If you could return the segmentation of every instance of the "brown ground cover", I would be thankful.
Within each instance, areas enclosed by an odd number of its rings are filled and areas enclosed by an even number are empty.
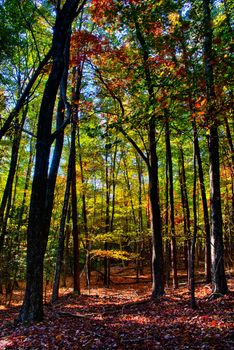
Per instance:
[[[83,288],[80,296],[73,294],[72,289],[68,287],[62,289],[60,298],[52,307],[48,302],[45,306],[45,317],[43,323],[15,325],[14,321],[18,313],[23,294],[21,290],[14,292],[10,306],[0,305],[0,349],[33,349],[68,350],[91,349],[169,349],[173,350],[180,349],[202,349],[229,350],[234,349],[234,313],[233,309],[234,279],[229,275],[228,281],[230,293],[218,299],[210,300],[211,289],[209,285],[199,283],[196,289],[196,295],[198,307],[195,311],[190,308],[189,292],[185,284],[181,283],[178,290],[167,289],[164,297],[158,302],[152,301],[150,297],[151,291],[151,283],[147,282],[150,276],[146,275],[140,277],[142,282],[136,284],[130,270],[126,271],[116,271],[112,278],[112,283],[109,289],[99,287],[88,290]],[[50,290],[47,289],[47,297],[49,301]]]

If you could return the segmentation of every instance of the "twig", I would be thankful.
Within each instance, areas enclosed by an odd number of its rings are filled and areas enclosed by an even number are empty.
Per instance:
[[[91,316],[94,316],[94,314],[85,314],[75,313],[75,314],[67,312],[58,311],[58,315],[62,316],[63,317],[67,317],[65,316],[70,317],[85,318],[87,318]]]
[[[143,338],[127,339],[122,339],[121,342],[124,343],[132,343],[145,341],[154,339],[154,337],[152,336],[148,336],[150,337]]]

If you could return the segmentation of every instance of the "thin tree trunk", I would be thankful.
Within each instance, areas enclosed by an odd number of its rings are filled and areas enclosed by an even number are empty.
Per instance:
[[[173,174],[172,157],[171,153],[170,134],[168,116],[166,116],[165,126],[166,130],[165,132],[166,140],[166,146],[167,158],[169,173],[169,186],[170,208],[170,227],[171,235],[170,233],[171,239],[171,256],[172,264],[173,284],[173,288],[178,288],[177,266],[177,250],[176,246],[175,229],[174,207],[174,199],[173,178]]]
[[[80,99],[81,87],[83,67],[83,62],[77,67],[73,67],[73,78],[76,83],[75,88],[72,93],[73,97],[72,101],[73,103],[72,127],[71,140],[71,144],[72,164],[71,162],[72,170],[72,181],[71,185],[72,193],[71,192],[72,198],[72,225],[73,247],[73,282],[74,280],[73,288],[75,293],[80,294],[80,269],[79,265],[80,261],[79,233],[78,222],[77,199],[76,173],[76,140],[78,117],[78,106],[77,102],[79,103]]]
[[[78,156],[80,168],[81,181],[82,187],[82,212],[83,224],[85,239],[86,260],[85,266],[86,270],[86,284],[89,288],[90,286],[91,270],[91,264],[89,252],[91,248],[91,247],[88,230],[87,210],[86,207],[86,196],[85,181],[83,165],[80,136],[80,128],[79,123],[78,121],[77,127],[77,131],[78,151]]]
[[[190,260],[191,258],[190,265],[190,285],[191,303],[191,307],[195,310],[197,306],[196,307],[195,292],[195,250],[196,246],[197,230],[197,206],[196,199],[197,195],[196,191],[197,185],[196,187],[197,179],[197,174],[196,159],[195,144],[194,146],[193,167],[194,176],[193,181],[193,209],[194,229],[192,241],[191,248]],[[196,133],[194,133],[194,141],[197,136]]]
[[[150,202],[151,216],[152,238],[153,245],[152,246],[152,279],[153,277],[152,286],[152,297],[156,299],[164,294],[164,280],[163,257],[163,251],[161,229],[161,221],[159,201],[158,178],[158,160],[156,152],[155,126],[155,123],[151,120],[150,127],[149,137],[150,153],[150,165],[148,169],[149,171],[149,190]]]
[[[171,260],[171,250],[169,236],[169,194],[168,196],[169,190],[169,185],[168,166],[168,162],[166,158],[166,178],[165,191],[166,195],[165,214],[165,260],[165,282],[167,286],[168,287],[169,287],[170,281]]]
[[[68,165],[66,183],[62,212],[60,221],[60,225],[58,239],[58,243],[56,259],[55,272],[54,276],[53,289],[51,299],[51,303],[55,302],[58,298],[59,294],[59,286],[63,257],[64,246],[65,236],[65,225],[68,208],[70,192],[72,174],[71,165],[72,160],[71,159],[71,152],[70,150]],[[58,126],[62,124],[64,119],[64,113],[63,111],[65,107],[64,100],[64,95],[62,91],[60,91],[60,99],[58,104],[57,119],[57,124]],[[54,152],[55,162],[54,168],[58,166],[58,162],[56,162],[60,159],[63,143],[63,136],[64,138],[63,131],[57,140],[56,139],[56,144]],[[64,75],[62,80],[61,85],[65,84],[65,88],[64,86],[59,89],[66,89],[67,74],[64,71]]]
[[[142,178],[143,176],[142,163],[137,153],[136,154],[136,159],[138,178],[138,227],[137,248],[137,253],[138,255],[136,263],[136,279],[138,283],[139,281],[140,273],[143,273],[143,264],[142,253],[144,249],[143,232],[143,222],[142,201]]]
[[[152,297],[157,299],[164,294],[164,277],[163,252],[161,222],[159,199],[158,176],[158,160],[156,150],[155,120],[155,116],[151,116],[149,122],[148,142],[149,146],[149,161],[147,165],[149,174],[149,192],[151,212],[152,241],[152,275],[153,279],[152,284]],[[133,3],[131,6],[132,9],[136,32],[136,36],[140,44],[143,57],[143,66],[149,98],[149,107],[154,108],[155,97],[154,96],[154,88],[152,83],[151,74],[149,67],[149,61],[148,63],[149,56],[147,44],[141,31]]]
[[[79,256],[79,236],[78,223],[77,200],[76,177],[76,147],[75,143],[76,137],[76,118],[73,122],[72,129],[71,145],[72,159],[72,182],[71,186],[72,190],[71,196],[72,194],[72,225],[73,247],[73,282],[74,280],[73,289],[75,293],[80,294],[80,279]]]
[[[212,38],[213,32],[211,24],[212,23],[211,19],[210,0],[203,0],[204,22],[204,59],[206,88],[207,106],[207,114],[206,118],[210,133],[208,145],[209,151],[210,177],[210,189],[211,211],[211,250],[212,272],[212,285],[214,294],[226,294],[228,290],[227,285],[224,267],[223,252],[222,212],[221,205],[220,182],[220,172],[219,151],[218,122],[215,114],[214,107],[215,98],[214,81],[212,59],[213,61],[212,52]]]
[[[106,146],[105,155],[105,175],[106,193],[105,202],[106,206],[105,213],[105,229],[106,235],[109,231],[110,227],[110,193],[109,174],[108,155],[108,149]],[[104,258],[104,286],[109,287],[110,278],[109,273],[109,259],[106,255]],[[104,245],[104,250],[106,250],[107,251],[109,247],[107,242],[105,242]],[[108,136],[108,126],[107,124],[107,128],[106,132]],[[108,139],[105,141],[108,142]]]
[[[131,206],[131,210],[133,222],[136,227],[137,223],[134,207],[133,201],[131,193],[131,186],[129,178],[128,169],[126,159],[124,155],[123,157],[123,161],[125,169],[124,174],[125,180],[127,187],[128,193],[128,197],[130,201]]]
[[[66,287],[66,281],[68,273],[69,255],[69,243],[71,232],[70,222],[71,216],[71,207],[72,206],[68,205],[67,216],[65,230],[65,239],[64,256],[62,262],[62,286],[65,287]]]
[[[196,154],[198,166],[198,171],[200,186],[203,208],[204,221],[205,233],[205,269],[206,283],[210,283],[211,281],[211,253],[210,232],[210,224],[209,220],[208,207],[206,194],[204,177],[203,172],[202,162],[200,153],[200,149],[199,145],[198,136],[196,136],[194,139],[195,152]],[[196,126],[196,124],[194,121],[193,126],[193,127],[195,135],[197,135]]]
[[[189,268],[190,260],[190,253],[191,239],[190,218],[190,210],[189,206],[187,189],[186,182],[186,178],[184,162],[184,156],[182,147],[180,147],[180,176],[181,196],[183,209],[184,217],[184,222],[185,242],[185,246],[187,250],[186,255],[185,261],[187,262],[187,274],[188,286],[190,283],[190,266]]]
[[[114,225],[115,207],[115,198],[116,182],[119,168],[119,164],[117,170],[116,168],[116,160],[118,147],[117,142],[117,137],[116,139],[115,147],[114,151],[112,165],[112,170],[111,168],[112,174],[112,203],[111,207],[112,207],[111,213],[110,224],[110,230],[112,233],[114,229]],[[119,163],[120,165],[120,160]]]
[[[202,162],[200,153],[200,149],[198,137],[194,138],[195,146],[195,151],[197,159],[198,165],[198,172],[202,199],[203,209],[204,220],[205,238],[205,269],[206,283],[211,283],[211,255],[210,232],[210,225],[209,218],[207,201],[205,185],[203,171]],[[193,98],[192,97],[193,85],[191,82],[191,73],[189,67],[189,60],[186,46],[186,42],[184,37],[184,33],[182,31],[182,39],[183,37],[182,44],[183,56],[185,64],[187,79],[189,87],[188,96],[189,108],[192,116],[195,111],[194,110]],[[196,134],[196,123],[195,120],[192,124],[193,128]]]

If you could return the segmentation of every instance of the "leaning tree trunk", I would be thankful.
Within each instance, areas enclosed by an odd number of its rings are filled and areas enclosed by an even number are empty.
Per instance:
[[[77,8],[80,2],[79,0],[67,0],[61,10],[57,8],[57,13],[56,20],[53,32],[52,53],[52,57],[53,61],[50,73],[45,87],[40,109],[37,134],[36,157],[31,197],[29,219],[27,235],[27,258],[26,287],[23,304],[18,319],[20,321],[39,321],[43,319],[43,263],[48,237],[47,233],[44,229],[44,219],[46,215],[45,209],[46,205],[47,185],[49,159],[51,144],[51,131],[54,107],[57,93],[64,69],[65,65],[64,52],[68,32],[72,22],[77,13]]]
[[[62,153],[64,137],[64,132],[63,127],[58,134],[56,138],[55,146],[53,152],[52,160],[50,166],[47,182],[46,200],[45,209],[45,220],[44,225],[45,235],[48,236],[49,232],[54,200],[54,193],[58,171],[61,157]],[[71,32],[69,29],[67,36],[66,43],[64,51],[64,58],[65,64],[62,78],[60,84],[60,94],[57,108],[56,121],[56,130],[60,130],[60,129],[64,123],[65,111],[66,109],[67,113],[66,120],[70,120],[71,115],[70,106],[67,102],[67,98],[66,94],[67,90],[67,82],[69,65],[69,61],[70,41]]]
[[[224,294],[228,291],[224,267],[223,252],[222,212],[221,205],[220,180],[219,144],[218,131],[218,121],[216,116],[214,107],[215,99],[213,68],[212,45],[212,25],[210,5],[211,6],[210,0],[203,0],[204,20],[204,57],[206,90],[207,104],[207,118],[206,118],[210,133],[208,146],[209,150],[210,180],[210,196],[211,204],[210,208],[211,216],[211,248],[212,270],[212,285],[214,294]]]

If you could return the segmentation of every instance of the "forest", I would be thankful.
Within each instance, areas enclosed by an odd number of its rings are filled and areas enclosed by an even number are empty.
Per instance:
[[[0,349],[229,349],[234,345],[231,339],[233,294],[233,243],[234,223],[233,74],[234,2],[228,0],[0,0],[0,7],[0,213],[0,319],[3,325],[0,335]]]

